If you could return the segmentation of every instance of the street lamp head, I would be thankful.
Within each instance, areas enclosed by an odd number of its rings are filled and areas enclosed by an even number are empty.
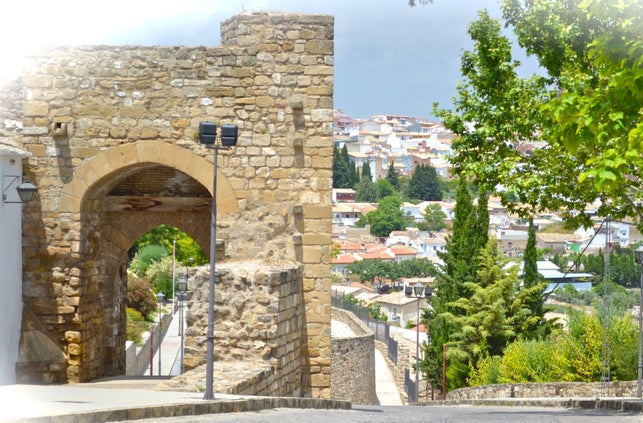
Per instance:
[[[180,293],[185,293],[183,292],[187,291],[187,277],[184,279],[180,280],[177,282],[177,286],[179,290]]]
[[[35,185],[29,182],[24,182],[19,185],[16,189],[20,198],[23,203],[33,200],[38,189]]]
[[[213,122],[204,121],[199,123],[199,143],[206,145],[215,145],[217,134],[217,125]],[[221,144],[225,147],[232,147],[236,146],[238,137],[238,126],[233,124],[221,124]]]
[[[643,246],[639,246],[635,251],[635,259],[636,263],[643,265]]]
[[[199,144],[212,145],[215,143],[217,128],[216,123],[204,121],[199,123]]]
[[[188,273],[186,272],[180,272],[179,277],[177,283],[177,287],[181,293],[187,291],[188,279]]]
[[[238,129],[237,125],[231,124],[221,124],[221,142],[223,146],[236,146],[237,142],[238,134]]]
[[[405,296],[408,297],[412,297],[413,293],[413,288],[409,285],[405,285],[404,290]]]
[[[424,285],[422,283],[418,282],[413,286],[413,289],[415,297],[421,297],[424,289]]]
[[[158,303],[162,303],[164,299],[165,295],[161,292],[157,293],[156,295]]]
[[[430,286],[427,286],[425,289],[425,298],[429,299],[432,295],[432,291],[434,289]]]
[[[25,203],[33,200],[38,190],[36,186],[28,181],[23,177],[16,175],[2,175],[2,199],[3,203]],[[7,201],[8,194],[7,193],[8,189],[20,180],[22,182],[15,188],[19,196],[21,202],[13,201]]]

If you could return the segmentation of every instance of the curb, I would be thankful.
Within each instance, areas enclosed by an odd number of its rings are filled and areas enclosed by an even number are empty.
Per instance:
[[[255,411],[278,408],[341,409],[348,410],[352,407],[351,402],[343,400],[287,397],[258,397],[234,400],[218,400],[210,402],[172,404],[160,406],[136,407],[124,409],[116,409],[98,410],[89,412],[48,416],[20,418],[8,420],[5,423],[73,423],[122,421],[155,418],[204,415],[209,414]]]

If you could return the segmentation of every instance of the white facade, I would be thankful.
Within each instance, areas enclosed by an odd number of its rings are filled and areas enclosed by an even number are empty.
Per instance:
[[[22,207],[16,188],[21,182],[22,168],[22,158],[27,155],[16,148],[6,146],[0,142],[0,173],[2,177],[2,185],[3,199],[0,199],[0,288],[2,292],[0,296],[0,308],[2,315],[0,322],[0,385],[15,384],[15,364],[18,358],[22,311]]]

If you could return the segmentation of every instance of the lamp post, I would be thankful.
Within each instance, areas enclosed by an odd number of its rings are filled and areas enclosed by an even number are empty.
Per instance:
[[[221,127],[221,145],[216,145],[216,134],[217,136],[216,124],[212,122],[199,122],[199,143],[208,146],[213,149],[214,153],[213,162],[213,185],[211,211],[210,266],[209,292],[208,295],[208,324],[206,336],[207,347],[206,364],[206,384],[204,396],[204,400],[214,400],[213,387],[214,336],[214,297],[215,281],[216,259],[216,217],[217,167],[218,150],[227,150],[236,145],[238,129],[236,125],[224,124]]]
[[[432,287],[424,287],[424,285],[418,281],[413,287],[409,286],[405,286],[405,295],[410,298],[416,298],[417,302],[417,311],[416,334],[416,352],[415,375],[415,403],[419,403],[419,337],[420,315],[420,309],[419,304],[423,294],[427,299],[431,297],[432,293]]]
[[[175,290],[176,284],[176,280],[175,276],[176,272],[176,240],[173,240],[172,261],[172,313],[173,315],[176,311],[176,295]]]
[[[161,376],[161,354],[162,334],[161,321],[162,323],[161,314],[161,304],[164,298],[164,293],[160,292],[156,294],[158,304],[159,314],[158,312],[159,317],[158,322],[159,335],[158,346],[158,375]]]
[[[184,348],[184,315],[183,306],[184,296],[187,289],[188,277],[188,273],[186,272],[180,276],[177,285],[179,292],[179,333],[181,341],[180,348],[180,374],[184,373],[183,372]]]
[[[641,265],[641,277],[639,287],[640,292],[639,295],[638,328],[638,339],[639,343],[638,348],[638,366],[637,389],[637,397],[642,399],[643,389],[643,246],[639,246],[635,251],[635,261]]]

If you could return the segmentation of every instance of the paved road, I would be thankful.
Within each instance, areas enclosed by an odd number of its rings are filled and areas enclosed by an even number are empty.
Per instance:
[[[352,410],[277,409],[257,412],[232,413],[202,416],[192,416],[132,421],[128,423],[234,423],[238,422],[267,423],[273,422],[284,423],[391,423],[459,422],[474,423],[500,422],[521,423],[592,423],[613,422],[626,423],[643,422],[643,414],[627,413],[604,410],[585,410],[554,408],[516,407],[422,406],[391,407],[373,406],[354,406]]]

